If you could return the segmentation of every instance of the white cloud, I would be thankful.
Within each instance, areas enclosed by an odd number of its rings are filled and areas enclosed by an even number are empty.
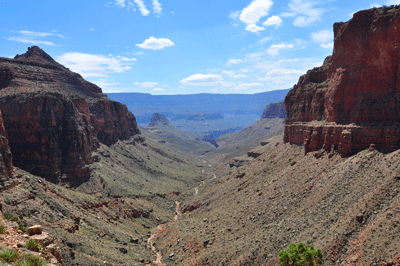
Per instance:
[[[311,37],[313,41],[321,43],[324,43],[333,40],[333,32],[329,30],[322,30],[317,32],[311,33]]]
[[[175,45],[171,40],[163,38],[161,38],[157,39],[152,36],[150,38],[145,40],[142,44],[137,44],[135,45],[143,49],[145,49],[158,50],[163,49],[166,47],[173,46]]]
[[[333,47],[333,32],[329,30],[320,30],[322,31],[315,32],[311,34],[311,37],[314,42],[318,42],[322,48],[332,49]]]
[[[282,22],[283,22],[281,18],[278,16],[272,16],[268,18],[263,24],[265,26],[273,26],[275,25],[277,27],[281,26]]]
[[[25,37],[19,36],[21,37],[12,37],[6,38],[7,40],[20,42],[23,43],[35,45],[42,45],[40,44],[51,46],[60,46],[53,43],[54,42],[46,41],[42,41],[31,39]]]
[[[107,77],[109,73],[115,72],[120,73],[131,69],[128,62],[124,62],[120,59],[116,57],[110,56],[89,54],[74,52],[69,52],[57,57],[57,61],[69,68],[73,71],[81,74],[84,78],[91,77]]]
[[[236,79],[244,78],[248,78],[248,75],[240,74],[236,75],[234,75],[233,78]]]
[[[37,45],[60,46],[51,41],[45,40],[44,39],[44,38],[51,37],[56,37],[65,38],[65,36],[61,35],[62,34],[43,32],[27,31],[18,31],[21,35],[22,36],[4,38],[11,41],[15,41],[28,44]]]
[[[162,88],[154,88],[153,91],[158,92],[163,92],[166,90]]]
[[[140,12],[141,12],[143,16],[145,16],[149,15],[150,11],[146,9],[146,5],[145,7],[143,0],[132,0],[138,5]]]
[[[387,0],[387,5],[393,5],[400,4],[400,0],[389,0],[388,2]]]
[[[320,47],[321,46],[323,48],[329,49],[333,49],[334,45],[334,43],[330,43],[324,44],[326,43],[321,43]]]
[[[111,83],[107,81],[104,79],[100,79],[96,81],[94,81],[92,82],[101,88],[110,87],[116,86],[120,83]]]
[[[240,20],[246,24],[256,24],[259,20],[260,18],[268,15],[268,12],[271,7],[273,3],[271,0],[253,0],[247,7],[243,9],[239,17]]]
[[[235,11],[237,12],[231,12],[229,16],[231,19],[237,19],[239,17],[240,11]]]
[[[227,63],[227,65],[232,65],[241,63],[244,61],[241,59],[229,59]]]
[[[131,62],[132,61],[137,61],[137,59],[135,58],[130,58],[122,56],[117,56],[117,58],[121,61]]]
[[[42,37],[55,36],[63,38],[65,38],[66,37],[60,34],[50,33],[41,32],[29,31],[20,31],[18,32],[26,36]]]
[[[241,69],[241,72],[246,73],[248,73],[252,71],[249,69]]]
[[[148,88],[153,87],[159,84],[156,82],[144,82],[142,83],[136,83],[134,84],[139,84],[143,87]]]
[[[278,55],[280,50],[285,49],[292,48],[295,46],[288,44],[290,45],[284,44],[278,44],[276,45],[271,45],[267,50],[268,54],[272,56]]]
[[[161,14],[162,8],[161,4],[157,1],[159,0],[153,0],[153,12],[157,14]]]
[[[225,74],[230,77],[233,77],[235,75],[235,71],[227,71],[225,70],[221,72],[221,73]]]
[[[254,32],[252,33],[257,33],[257,32],[265,30],[265,28],[264,27],[260,27],[254,24],[249,24],[251,25],[247,25],[245,29],[247,31]]]
[[[260,83],[242,83],[230,89],[238,91],[239,90],[246,90],[253,87],[257,87],[264,86],[264,84]]]
[[[307,0],[290,0],[289,5],[288,3],[289,10],[290,11],[282,14],[282,15],[286,17],[296,17],[293,23],[295,26],[302,27],[308,26],[311,23],[317,20],[319,20],[322,15],[325,11],[325,9],[314,7],[319,3]]]
[[[119,7],[120,8],[124,8],[131,9],[135,11],[136,11],[135,3],[137,5],[140,11],[143,16],[146,16],[150,14],[150,12],[151,11],[147,10],[146,6],[143,1],[144,0],[115,0],[115,5]],[[161,9],[161,4],[160,7]],[[155,8],[154,10],[156,10]],[[156,11],[155,13],[157,13]],[[154,4],[154,1],[153,2]]]
[[[275,69],[269,70],[266,74],[266,76],[280,76],[297,75],[304,74],[304,72],[299,70],[292,69],[278,68],[279,69]]]
[[[89,28],[88,31],[94,31],[94,29],[93,28]]]
[[[234,86],[234,83],[225,82],[221,76],[220,75],[210,74],[196,74],[182,80],[179,82],[183,85],[204,86],[226,86],[224,87]]]
[[[124,8],[125,6],[125,0],[116,0],[115,5],[116,5],[121,8]]]
[[[266,43],[272,39],[271,37],[264,37],[264,38],[258,41],[258,45],[262,45]]]

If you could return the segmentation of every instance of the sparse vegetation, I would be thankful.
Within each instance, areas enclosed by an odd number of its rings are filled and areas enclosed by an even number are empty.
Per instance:
[[[315,249],[312,244],[309,247],[301,242],[297,245],[293,242],[289,246],[289,250],[282,250],[279,254],[279,259],[281,263],[281,266],[306,266],[323,265],[323,255],[321,249]]]
[[[47,265],[46,261],[45,261],[41,258],[37,256],[28,255],[21,258],[21,259],[16,262],[16,266],[42,266]]]
[[[16,250],[12,249],[8,249],[0,251],[0,260],[3,262],[9,263],[13,262],[17,260],[19,256],[19,254]]]
[[[37,240],[31,239],[30,240],[29,239],[25,245],[27,249],[28,248],[29,250],[38,251],[39,251],[39,246],[37,242],[35,241]]]
[[[5,234],[6,233],[6,229],[5,226],[1,225],[0,226],[0,234]]]

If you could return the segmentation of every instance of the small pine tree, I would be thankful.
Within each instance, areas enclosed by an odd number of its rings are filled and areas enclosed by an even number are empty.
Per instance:
[[[281,262],[281,266],[308,266],[323,265],[323,255],[321,249],[315,249],[312,244],[309,247],[301,242],[297,245],[293,242],[289,246],[289,250],[282,250],[279,254],[279,259]]]

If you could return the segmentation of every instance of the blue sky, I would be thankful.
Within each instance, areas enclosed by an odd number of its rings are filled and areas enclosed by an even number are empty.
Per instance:
[[[102,88],[104,92],[142,92],[156,94],[229,93],[254,93],[292,87],[307,70],[322,64],[324,58],[332,53],[333,41],[333,22],[348,21],[354,12],[375,6],[400,4],[400,0],[367,0],[359,1],[337,0],[252,0],[93,0],[67,1],[39,0],[35,1],[1,0],[0,13],[0,57],[11,57],[24,53],[30,45],[38,45],[56,60]]]

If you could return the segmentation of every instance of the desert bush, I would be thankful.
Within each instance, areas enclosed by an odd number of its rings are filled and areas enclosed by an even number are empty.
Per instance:
[[[16,266],[43,266],[47,264],[43,259],[37,256],[28,255],[23,257],[16,262]]]
[[[38,251],[39,251],[39,246],[37,242],[35,241],[37,240],[31,239],[30,240],[29,239],[25,245],[27,249],[28,248],[29,250]]]
[[[308,266],[323,265],[323,255],[321,249],[315,249],[312,244],[309,247],[301,242],[297,245],[292,242],[289,246],[289,250],[282,250],[279,254],[279,259],[281,263],[281,266]]]
[[[17,260],[19,256],[19,254],[16,250],[12,249],[5,249],[7,250],[2,250],[0,253],[0,260],[4,262],[9,263],[13,262]]]
[[[1,225],[0,226],[0,234],[5,234],[6,233],[6,229],[5,226]]]

